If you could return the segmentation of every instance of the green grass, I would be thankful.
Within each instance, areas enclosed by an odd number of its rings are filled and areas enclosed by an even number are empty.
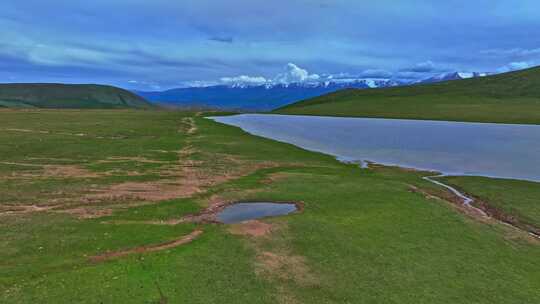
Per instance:
[[[78,85],[66,84],[45,84],[17,83],[15,84],[0,84],[0,107],[17,108],[25,108],[29,107],[44,108],[97,109],[122,108],[152,108],[153,106],[141,97],[130,92],[116,87],[103,85],[77,84]]]
[[[540,67],[526,70],[486,77],[422,85],[379,89],[357,90],[352,89],[340,91],[334,93],[289,105],[274,111],[283,114],[365,117],[440,120],[456,121],[540,124]]]
[[[185,127],[181,119],[186,116],[180,113],[151,111],[104,111],[46,110],[44,111],[10,111],[0,112],[2,124],[0,128],[0,156],[0,177],[9,175],[15,172],[39,173],[42,169],[41,165],[52,165],[75,164],[93,172],[101,172],[116,170],[114,175],[102,178],[66,179],[53,178],[45,179],[8,179],[0,184],[0,206],[12,204],[42,204],[49,198],[57,198],[57,192],[72,193],[76,196],[93,184],[109,184],[122,181],[146,180],[159,179],[154,170],[178,158],[176,152],[184,147],[185,135],[178,131]],[[165,164],[127,161],[99,163],[113,157],[143,158]],[[127,176],[130,171],[136,171],[143,176]]]
[[[481,177],[470,177],[464,176],[462,177],[447,177],[443,178],[444,182],[452,185],[466,192],[471,193],[508,215],[518,218],[521,222],[535,226],[540,228],[540,183],[534,182],[516,180],[500,179],[496,179]]]
[[[102,173],[114,169],[110,163],[103,167],[95,164],[110,157],[141,157],[168,162],[177,161],[168,154],[156,150],[176,151],[190,145],[198,152],[191,157],[214,174],[230,173],[238,166],[249,166],[265,162],[274,166],[250,171],[243,176],[227,180],[190,197],[133,207],[123,206],[123,202],[107,202],[115,206],[113,215],[95,219],[77,219],[67,214],[51,212],[0,215],[0,303],[165,303],[200,303],[540,303],[540,245],[503,225],[482,223],[461,214],[448,204],[410,191],[410,185],[443,191],[421,179],[422,172],[408,172],[392,168],[368,170],[341,163],[328,156],[303,150],[293,146],[249,135],[237,128],[222,125],[191,113],[131,111],[0,111],[0,120],[7,123],[1,128],[47,130],[49,134],[1,131],[0,159],[15,163],[50,164],[71,163]],[[230,200],[305,201],[304,213],[264,220],[275,228],[269,237],[255,238],[229,234],[227,226],[183,223],[175,226],[147,225],[143,221],[172,219],[200,211],[215,195]],[[71,177],[69,185],[64,178],[19,179],[18,175],[33,170],[23,166],[3,165],[0,171],[2,204],[15,204],[19,192],[28,202],[41,201],[63,190],[75,197],[84,186],[93,183],[104,185],[130,180],[135,177],[121,174],[88,180]],[[154,253],[140,254],[96,264],[88,262],[88,256],[108,251],[163,242],[188,234],[196,228],[204,229],[203,235],[190,244]],[[287,263],[270,271],[262,266],[265,252],[281,256]],[[148,180],[160,179],[159,167],[136,167],[149,176]],[[194,134],[186,134],[185,118],[193,118],[198,128]],[[523,196],[540,197],[531,187],[522,185]],[[523,212],[536,219],[538,215],[525,208]],[[130,169],[123,163],[119,163],[119,172]],[[19,186],[5,187],[6,179]],[[84,131],[89,136],[66,135]]]

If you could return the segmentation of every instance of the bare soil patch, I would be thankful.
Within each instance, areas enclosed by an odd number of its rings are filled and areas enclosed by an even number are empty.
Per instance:
[[[231,234],[240,235],[256,237],[261,237],[266,236],[270,234],[272,230],[272,225],[261,221],[256,220],[252,220],[243,223],[231,225],[228,230]]]
[[[103,175],[80,167],[75,165],[45,165],[43,168],[43,176],[46,177],[74,178],[95,178]]]

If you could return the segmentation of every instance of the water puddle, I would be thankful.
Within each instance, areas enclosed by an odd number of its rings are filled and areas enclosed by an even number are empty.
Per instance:
[[[298,207],[293,203],[282,203],[260,202],[254,202],[252,203],[239,203],[228,206],[217,214],[217,220],[222,223],[227,224],[239,223],[244,221],[290,214],[298,210]]]

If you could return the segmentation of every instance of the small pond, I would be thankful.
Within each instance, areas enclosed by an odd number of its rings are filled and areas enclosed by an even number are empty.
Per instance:
[[[298,210],[296,204],[292,203],[282,203],[260,202],[255,202],[251,203],[239,203],[231,205],[227,207],[217,214],[217,220],[222,223],[227,224],[239,223],[244,221],[290,214]]]

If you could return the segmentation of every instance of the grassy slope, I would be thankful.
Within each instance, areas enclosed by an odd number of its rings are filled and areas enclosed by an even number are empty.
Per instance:
[[[17,108],[25,107],[48,108],[100,108],[104,109],[111,108],[149,108],[153,106],[142,98],[128,91],[116,87],[101,85],[78,85],[56,84],[0,84],[0,107]]]
[[[464,176],[462,177],[447,177],[443,178],[445,182],[463,190],[466,192],[471,193],[488,202],[492,206],[497,208],[507,214],[516,217],[524,223],[540,227],[540,183],[516,180],[496,179],[481,177],[470,177]]]
[[[420,179],[420,173],[390,169],[371,171],[339,163],[330,157],[249,135],[238,129],[195,117],[199,131],[191,135],[181,132],[183,119],[193,114],[170,112],[100,111],[80,112],[0,112],[0,119],[10,128],[53,130],[54,134],[0,131],[0,141],[11,144],[0,146],[0,158],[13,163],[56,163],[66,159],[96,171],[111,169],[96,165],[97,161],[113,156],[143,156],[150,159],[167,161],[175,156],[156,150],[179,150],[189,142],[199,151],[195,157],[216,172],[228,157],[258,162],[271,162],[281,166],[269,169],[262,169],[240,179],[231,180],[192,197],[127,209],[120,209],[107,218],[80,220],[58,213],[31,213],[24,215],[0,215],[0,303],[159,303],[161,291],[170,303],[518,303],[535,303],[540,301],[540,248],[537,243],[509,236],[513,233],[503,226],[480,223],[465,217],[446,204],[409,191],[410,184],[425,187],[434,187]],[[277,229],[270,237],[258,239],[231,235],[222,225],[201,225],[206,233],[191,244],[161,252],[132,256],[100,264],[87,263],[85,256],[111,250],[164,241],[190,232],[196,225],[157,226],[140,224],[113,225],[102,222],[122,219],[139,220],[175,218],[201,209],[214,194],[233,199],[304,201],[306,206],[304,213],[268,220]],[[35,193],[24,198],[30,203],[70,186],[61,177],[30,181],[21,179],[19,186]],[[277,252],[293,262],[269,272],[261,271],[261,252]],[[0,167],[0,178],[16,183],[12,176],[29,168],[5,164]],[[77,184],[108,183],[132,178],[119,174],[112,180],[71,180]],[[20,189],[0,183],[2,199]],[[150,181],[154,178],[151,168],[140,168]],[[82,137],[63,135],[83,131],[89,136]],[[106,128],[107,122],[113,120],[117,128]],[[17,196],[0,204],[11,204]],[[55,157],[47,160],[33,157]],[[268,179],[277,174],[281,179]]]
[[[526,70],[486,77],[415,86],[362,90],[346,90],[293,104],[276,110],[277,113],[311,115],[350,116],[440,120],[513,123],[540,124],[540,67]]]

